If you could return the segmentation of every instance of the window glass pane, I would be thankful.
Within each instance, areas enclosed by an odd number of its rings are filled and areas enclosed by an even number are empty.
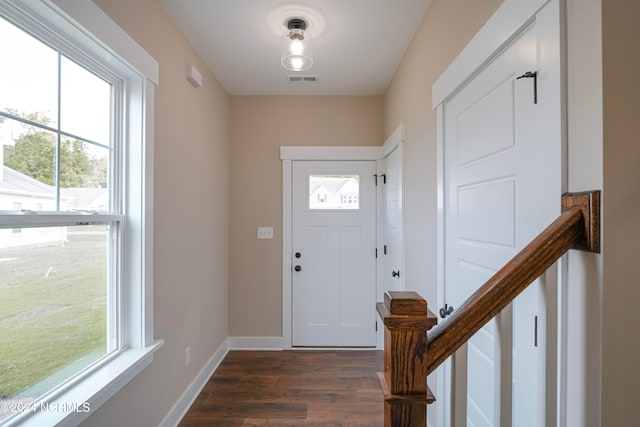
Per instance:
[[[359,175],[311,175],[309,178],[309,209],[345,209],[350,210],[359,209]]]
[[[57,106],[58,64],[58,56],[57,52],[16,27],[0,17],[0,39],[2,43],[0,74],[0,111],[9,112],[34,121],[56,127],[58,112]]]
[[[111,97],[111,85],[79,65],[62,56],[61,69],[61,122],[60,127],[62,131],[105,145],[109,145]]]
[[[109,225],[91,226],[23,228],[21,233],[12,233],[12,229],[0,229],[0,403],[11,401],[30,402],[106,355],[109,347],[107,343],[108,258]],[[2,413],[0,408],[0,420],[13,414]]]
[[[56,135],[35,126],[30,126],[5,118],[0,125],[0,135],[2,167],[0,171],[0,210],[13,210],[14,203],[21,203],[22,209],[35,210],[56,211],[55,159]]]
[[[61,144],[60,161],[60,184],[62,188],[61,195],[61,210],[78,210],[109,211],[109,191],[108,187],[109,157],[110,150],[99,146],[64,137]]]

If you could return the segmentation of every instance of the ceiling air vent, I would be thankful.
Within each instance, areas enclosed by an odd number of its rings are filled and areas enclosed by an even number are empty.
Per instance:
[[[317,83],[318,81],[318,76],[316,75],[287,75],[287,81],[290,83]]]

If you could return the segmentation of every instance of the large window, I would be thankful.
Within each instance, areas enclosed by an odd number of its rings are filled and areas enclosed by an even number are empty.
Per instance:
[[[0,74],[0,425],[27,422],[37,425],[56,422],[78,414],[80,418],[96,408],[95,394],[109,395],[118,391],[108,384],[132,376],[151,360],[148,356],[159,344],[152,340],[150,294],[150,212],[145,207],[150,180],[146,127],[150,108],[144,102],[153,90],[144,76],[120,59],[81,28],[63,25],[72,20],[46,0],[42,4],[12,0],[0,4],[0,38],[3,42]]]

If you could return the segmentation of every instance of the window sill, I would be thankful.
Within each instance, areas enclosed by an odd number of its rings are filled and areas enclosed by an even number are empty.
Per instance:
[[[30,404],[29,408],[24,408],[23,413],[7,421],[3,426],[42,426],[46,425],[67,426],[77,426],[108,400],[113,396],[152,362],[154,353],[164,344],[164,340],[156,340],[148,346],[142,349],[127,349],[108,362],[91,373],[68,389],[46,402]]]

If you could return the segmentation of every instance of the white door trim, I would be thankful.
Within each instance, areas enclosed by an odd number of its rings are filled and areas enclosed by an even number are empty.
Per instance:
[[[281,147],[281,156],[283,168],[282,184],[283,213],[282,234],[283,238],[282,245],[282,280],[283,284],[282,295],[282,333],[283,349],[292,349],[292,327],[291,323],[292,313],[292,294],[291,290],[292,282],[291,269],[292,237],[293,233],[292,226],[293,215],[292,208],[293,204],[292,183],[292,159],[282,157],[283,149],[288,147]]]
[[[437,307],[443,306],[444,284],[445,217],[444,209],[444,103],[453,96],[522,33],[534,20],[542,21],[542,28],[548,37],[544,39],[541,48],[541,68],[547,67],[556,56],[560,56],[559,67],[566,63],[566,52],[563,40],[566,23],[562,20],[564,0],[505,0],[492,16],[432,86],[432,106],[436,112],[437,210]],[[547,370],[547,425],[564,425],[567,398],[565,385],[566,369],[565,355],[567,342],[566,331],[563,327],[566,321],[566,301],[561,297],[566,282],[555,266],[546,273],[549,282],[547,300],[548,310],[556,310],[557,318],[550,316],[547,323],[548,357],[557,358],[556,372],[553,368]],[[551,87],[546,90],[546,96],[555,97],[553,111],[549,112],[559,123],[562,136],[562,190],[567,191],[566,125],[565,121],[566,101],[563,89],[566,85],[566,77],[562,70],[554,70],[561,76],[560,87]],[[451,376],[451,361],[446,361],[436,372],[436,396],[442,396],[441,402],[451,402],[451,388],[445,384],[445,379]],[[442,403],[435,407],[438,425],[451,426],[451,413]],[[541,11],[549,3],[553,6]],[[563,269],[564,261],[558,266]]]
[[[282,182],[283,218],[282,227],[282,321],[282,343],[283,349],[292,349],[292,296],[291,292],[292,280],[291,276],[292,226],[292,162],[296,160],[376,160],[381,160],[396,148],[398,144],[404,142],[405,134],[405,124],[400,124],[382,146],[280,146],[280,157],[283,169]],[[377,339],[377,348],[382,348],[382,342]]]
[[[325,160],[329,161],[334,160],[339,161],[360,160],[364,161],[381,159],[384,155],[384,146],[280,146],[280,159],[284,161],[287,160]]]
[[[444,184],[444,107],[441,102],[436,109],[436,165],[437,175],[436,179],[437,191],[437,231],[436,240],[437,248],[436,252],[437,256],[436,280],[437,292],[437,304],[435,307],[444,307],[444,297],[445,275],[444,277],[445,263],[444,253],[445,249],[445,234],[444,195],[445,193]],[[436,396],[442,396],[439,399],[442,403],[435,405],[436,415],[439,424],[443,426],[451,426],[451,412],[444,402],[451,402],[452,390],[446,383],[446,379],[451,377],[452,373],[451,366],[451,359],[447,359],[435,372],[436,382]]]
[[[490,62],[501,52],[502,48],[510,44],[535,17],[536,13],[551,0],[506,0],[502,4],[480,30],[467,45],[434,84],[432,88],[432,105],[435,109],[451,96],[456,93],[458,89],[475,76],[484,66]]]
[[[406,127],[404,123],[401,123],[389,136],[381,148],[382,148],[383,154],[380,159],[385,158],[399,146],[405,142],[406,134]]]

